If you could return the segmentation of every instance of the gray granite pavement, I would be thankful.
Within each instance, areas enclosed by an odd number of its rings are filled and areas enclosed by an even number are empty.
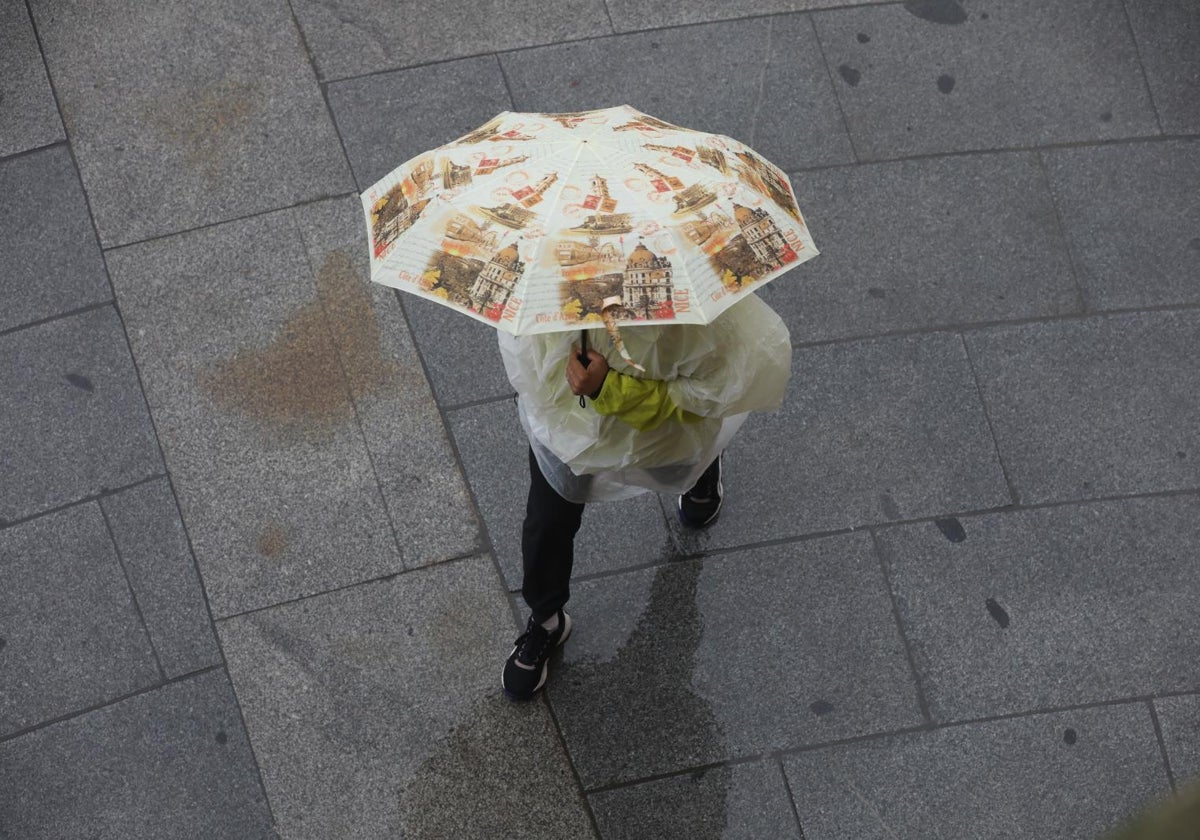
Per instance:
[[[0,838],[505,838],[1096,839],[1175,788],[1200,781],[1200,423],[1200,6],[1188,0],[732,0],[392,3],[375,0],[0,1],[0,630]],[[728,451],[722,519],[701,534],[679,527],[672,500],[651,495],[586,510],[570,605],[576,628],[538,702],[514,706],[499,694],[499,667],[521,623],[519,526],[528,478],[525,446],[490,328],[369,282],[359,191],[417,152],[453,139],[501,110],[577,110],[625,103],[689,127],[738,136],[787,170],[823,255],[762,291],[791,329],[795,370],[782,411],[752,418]]]

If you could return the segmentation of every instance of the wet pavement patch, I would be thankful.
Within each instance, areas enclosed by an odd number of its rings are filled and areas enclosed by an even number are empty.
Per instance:
[[[349,255],[335,250],[328,255],[317,276],[319,300],[303,305],[279,330],[275,339],[264,348],[240,350],[202,375],[199,384],[221,407],[253,418],[285,436],[322,436],[355,416],[349,383],[360,393],[392,389],[398,371],[396,363],[384,355],[368,289],[358,281]],[[340,357],[333,339],[348,351]]]
[[[952,543],[960,543],[966,540],[966,535],[965,530],[960,521],[955,517],[936,519],[935,524],[945,537]]]
[[[906,11],[917,17],[930,22],[947,25],[958,25],[966,22],[968,18],[966,12],[957,0],[908,0],[903,4]]]
[[[988,598],[984,603],[989,614],[1002,629],[1008,628],[1010,622],[1010,618],[1006,610],[993,598]]]

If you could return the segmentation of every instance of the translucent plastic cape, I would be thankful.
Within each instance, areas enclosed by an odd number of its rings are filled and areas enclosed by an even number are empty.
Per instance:
[[[649,490],[674,495],[689,489],[706,466],[725,448],[751,411],[774,410],[781,405],[790,372],[791,350],[788,330],[776,313],[754,295],[748,295],[708,325],[624,325],[620,332],[630,356],[647,370],[641,374],[622,360],[601,324],[588,332],[588,347],[604,354],[611,368],[623,373],[668,382],[668,393],[677,406],[705,418],[696,423],[667,422],[652,431],[639,431],[615,417],[598,415],[591,407],[582,408],[564,378],[568,354],[581,343],[579,331],[516,337],[499,332],[500,350],[509,380],[517,392],[520,418],[546,480],[566,499],[577,502],[623,499]]]

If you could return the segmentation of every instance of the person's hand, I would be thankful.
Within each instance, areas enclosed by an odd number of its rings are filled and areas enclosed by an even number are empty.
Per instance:
[[[579,396],[591,396],[598,393],[610,368],[604,356],[592,349],[586,351],[589,362],[586,368],[579,360],[579,348],[575,346],[569,356],[566,372],[566,379],[573,393]]]

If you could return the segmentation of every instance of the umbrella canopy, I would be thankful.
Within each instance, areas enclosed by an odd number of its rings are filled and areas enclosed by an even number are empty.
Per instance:
[[[600,324],[603,317],[639,323],[709,323],[747,292],[818,254],[784,173],[737,140],[671,125],[627,106],[601,110],[555,114],[504,112],[462,138],[409,160],[369,188],[361,197],[371,240],[372,280],[443,303],[515,335],[571,330]]]

